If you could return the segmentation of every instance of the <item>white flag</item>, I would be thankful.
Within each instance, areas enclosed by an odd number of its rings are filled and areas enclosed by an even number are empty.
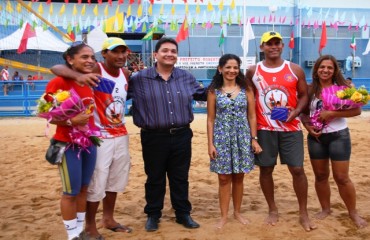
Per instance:
[[[247,56],[248,52],[249,44],[249,40],[255,39],[255,36],[250,22],[248,18],[246,24],[243,24],[243,35],[241,43],[241,45],[243,49],[243,58]]]
[[[367,55],[370,51],[370,38],[368,42],[365,50],[362,54],[363,55]]]

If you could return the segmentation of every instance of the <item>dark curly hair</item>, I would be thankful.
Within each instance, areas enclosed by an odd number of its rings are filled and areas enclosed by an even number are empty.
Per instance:
[[[333,63],[334,67],[334,71],[332,79],[332,83],[341,86],[349,86],[340,70],[338,63],[335,57],[331,55],[323,55],[317,59],[314,65],[312,72],[312,93],[313,93],[317,96],[321,95],[321,91],[320,80],[318,74],[318,70],[321,64],[324,60],[329,60]]]
[[[245,81],[245,77],[241,70],[240,69],[241,64],[241,60],[237,55],[231,54],[224,54],[219,60],[218,67],[224,67],[230,59],[231,60],[236,60],[238,64],[239,69],[239,73],[237,77],[236,78],[236,83],[241,87],[239,88],[246,89],[247,87],[247,82]],[[219,89],[222,88],[223,84],[223,77],[221,73],[219,73],[216,69],[216,72],[209,87],[209,90],[214,91],[215,89]]]
[[[63,59],[65,60],[65,64],[70,68],[72,68],[72,66],[68,63],[67,58],[68,57],[73,58],[74,56],[75,55],[79,53],[83,48],[88,47],[92,49],[93,50],[90,46],[82,42],[81,43],[73,44],[63,53]]]

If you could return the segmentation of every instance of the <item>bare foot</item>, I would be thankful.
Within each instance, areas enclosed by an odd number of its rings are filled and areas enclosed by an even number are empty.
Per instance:
[[[303,215],[305,216],[300,216],[300,223],[304,229],[308,232],[317,228],[317,226],[312,222],[310,220],[307,215]]]
[[[234,212],[234,218],[244,225],[246,225],[250,223],[250,221],[246,219],[239,213]]]
[[[225,218],[221,218],[219,222],[216,224],[216,228],[220,229],[227,223],[227,219]]]
[[[266,217],[265,222],[265,223],[270,225],[275,226],[278,221],[279,217],[278,212],[276,211],[272,211],[268,213],[270,214]]]
[[[315,214],[314,217],[315,218],[321,220],[323,220],[324,219],[332,213],[333,212],[329,209],[330,210],[322,210],[322,211]]]
[[[356,213],[352,214],[350,214],[350,217],[354,223],[355,223],[358,228],[363,228],[367,226],[368,224],[367,222]]]

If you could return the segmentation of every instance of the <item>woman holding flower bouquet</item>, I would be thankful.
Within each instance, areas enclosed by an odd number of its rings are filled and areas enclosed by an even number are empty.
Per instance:
[[[52,115],[50,123],[57,125],[54,140],[68,143],[62,161],[58,166],[60,172],[63,188],[63,193],[60,204],[63,221],[68,235],[68,239],[78,239],[83,227],[85,215],[87,190],[92,175],[95,167],[96,157],[96,146],[89,144],[84,146],[78,145],[77,137],[72,137],[76,129],[84,129],[95,126],[92,111],[94,106],[92,89],[88,86],[60,77],[56,77],[49,82],[46,88],[46,96],[54,98],[53,103],[62,101],[71,97],[75,97],[74,94],[79,95],[78,100],[73,108],[62,109],[63,114]],[[92,48],[84,44],[78,44],[67,49],[63,56],[67,66],[76,71],[83,73],[91,73],[95,65],[95,58]],[[76,108],[79,102],[84,106]],[[66,115],[70,113],[69,118],[65,119]],[[43,117],[42,113],[39,112],[39,116]],[[60,92],[59,97],[55,93]]]
[[[346,206],[350,217],[357,227],[361,228],[366,226],[367,222],[359,216],[356,207],[356,193],[354,185],[349,176],[349,161],[351,153],[351,142],[349,130],[346,122],[346,118],[356,116],[361,114],[361,108],[354,104],[353,106],[339,104],[340,99],[328,95],[328,89],[334,89],[346,87],[350,87],[343,77],[341,73],[336,59],[330,55],[325,55],[318,58],[313,68],[312,83],[309,87],[309,92],[310,102],[305,114],[300,115],[302,122],[309,134],[307,138],[309,155],[315,176],[315,187],[322,210],[316,214],[316,218],[320,219],[324,219],[331,213],[330,198],[330,186],[329,181],[330,169],[329,158],[330,160],[334,179],[338,187],[340,195]]]

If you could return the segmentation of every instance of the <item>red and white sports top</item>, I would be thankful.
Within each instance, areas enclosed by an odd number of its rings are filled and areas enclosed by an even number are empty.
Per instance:
[[[105,92],[94,91],[96,106],[96,111],[94,111],[95,124],[100,130],[103,138],[111,138],[120,136],[127,135],[127,131],[125,125],[125,104],[127,95],[128,85],[127,81],[122,69],[120,69],[118,76],[112,76],[104,69],[104,65],[102,63],[98,63],[102,77],[115,81],[116,83],[112,94],[104,93]]]
[[[297,89],[298,77],[293,72],[290,67],[290,61],[285,61],[281,66],[274,68],[265,67],[262,62],[258,62],[256,66],[256,70],[252,80],[256,88],[255,96],[256,96],[257,130],[282,131],[300,131],[301,129],[298,117],[290,122],[283,122],[276,120],[272,120],[270,117],[272,108],[276,106],[280,107],[289,106],[295,108],[297,104]]]

